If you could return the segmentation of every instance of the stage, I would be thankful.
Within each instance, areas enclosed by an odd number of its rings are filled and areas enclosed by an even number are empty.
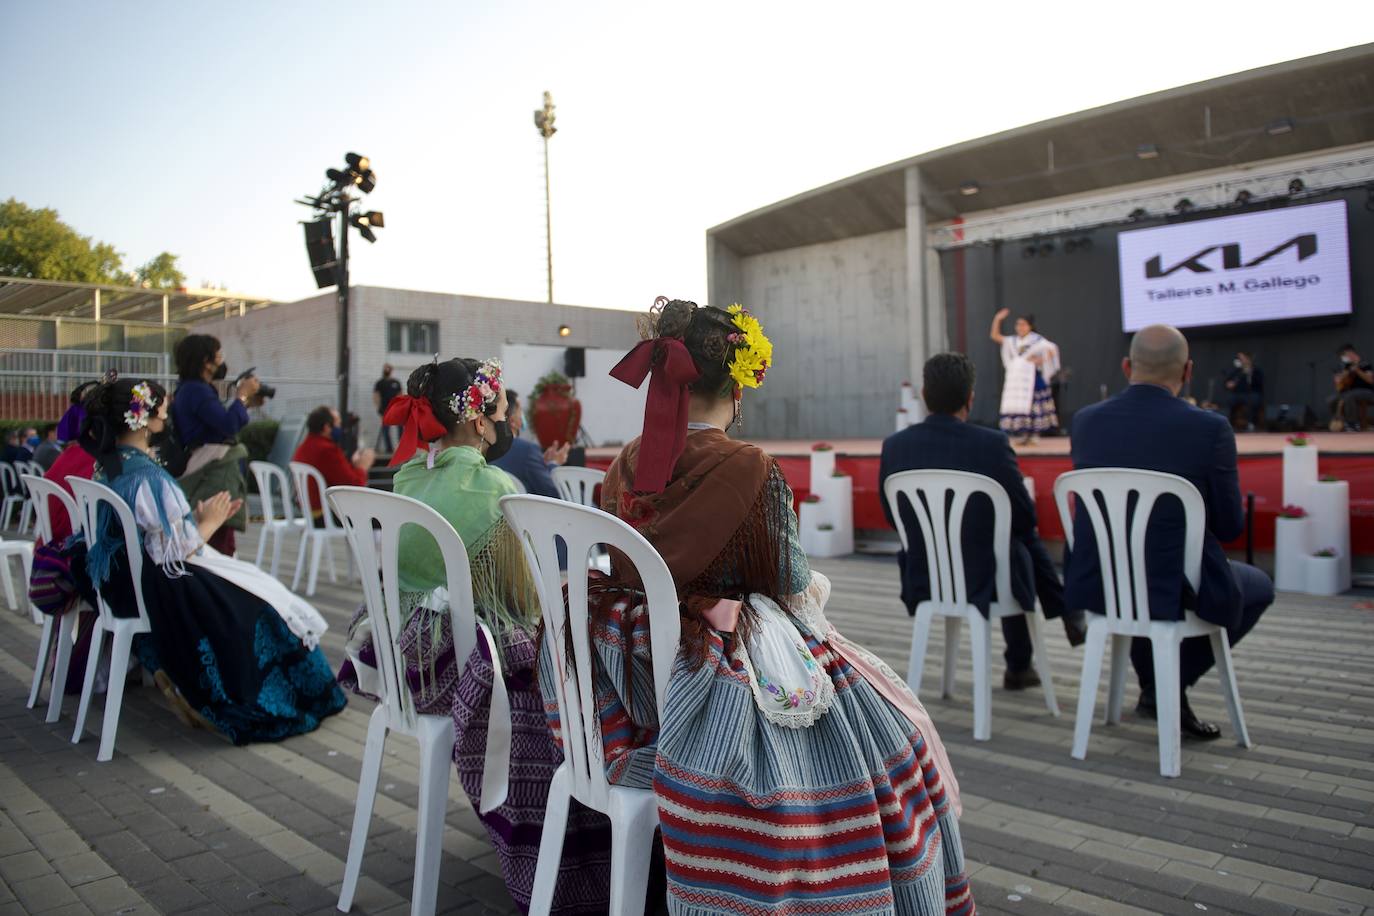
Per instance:
[[[1319,451],[1319,473],[1334,475],[1350,482],[1352,551],[1354,555],[1374,556],[1374,433],[1308,433],[1309,438]],[[1276,515],[1281,507],[1282,453],[1287,434],[1248,433],[1236,435],[1241,491],[1255,494],[1254,547],[1259,552],[1272,551]],[[1062,540],[1063,534],[1053,496],[1053,480],[1072,468],[1069,437],[1052,437],[1028,446],[1015,446],[1023,475],[1034,479],[1041,536],[1048,541]],[[878,461],[881,450],[880,439],[844,440],[827,440],[836,450],[838,469],[854,478],[854,520],[856,529],[890,529],[881,509],[878,490]],[[814,441],[794,440],[762,440],[755,443],[777,458],[798,500],[809,494],[810,486],[809,454]],[[613,448],[588,449],[588,466],[606,468],[620,450]],[[1244,539],[1226,545],[1229,549],[1244,550]]]

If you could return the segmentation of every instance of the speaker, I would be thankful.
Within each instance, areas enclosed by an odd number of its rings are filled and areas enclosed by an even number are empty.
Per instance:
[[[585,347],[570,347],[565,350],[565,367],[564,374],[570,378],[577,378],[584,377],[586,373]]]
[[[332,222],[328,217],[303,223],[307,252],[318,289],[337,285],[336,264],[336,256],[332,231]]]

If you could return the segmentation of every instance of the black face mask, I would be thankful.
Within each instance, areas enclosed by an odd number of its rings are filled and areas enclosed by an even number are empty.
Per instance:
[[[227,363],[220,363],[217,367],[212,377],[212,380],[219,381],[224,380],[227,376],[228,371],[227,367]]]
[[[507,420],[489,420],[496,433],[496,441],[489,446],[485,457],[488,463],[496,461],[508,453],[513,441],[513,437]]]
[[[166,443],[169,439],[171,435],[171,428],[165,423],[160,431],[150,434],[149,439],[149,443],[150,447],[156,448]]]

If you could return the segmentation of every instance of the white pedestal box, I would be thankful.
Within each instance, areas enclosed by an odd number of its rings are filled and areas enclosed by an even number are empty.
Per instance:
[[[819,498],[818,502],[802,503],[799,521],[802,548],[809,556],[818,557],[844,556],[853,553],[853,480],[847,476],[835,476],[835,451],[811,452],[811,493]]]
[[[1307,586],[1306,561],[1312,553],[1308,543],[1309,518],[1291,518],[1277,517],[1276,521],[1275,542],[1275,588],[1281,591],[1303,592]]]
[[[1306,508],[1307,486],[1317,481],[1318,450],[1314,445],[1296,446],[1284,444],[1282,466],[1283,476],[1282,505],[1300,505]]]
[[[1307,593],[1315,595],[1335,595],[1344,592],[1347,587],[1342,582],[1341,557],[1328,557],[1310,556],[1305,559],[1306,589]]]
[[[1329,547],[1335,548],[1337,555],[1336,560],[1340,570],[1340,591],[1348,590],[1351,586],[1349,483],[1342,480],[1326,482],[1318,481],[1308,485],[1306,498],[1303,503],[1308,512],[1310,522],[1308,532],[1309,554]]]
[[[811,491],[819,494],[820,490],[817,486],[818,480],[823,478],[827,479],[834,475],[835,465],[835,453],[832,449],[825,451],[812,451],[810,460],[811,484]]]

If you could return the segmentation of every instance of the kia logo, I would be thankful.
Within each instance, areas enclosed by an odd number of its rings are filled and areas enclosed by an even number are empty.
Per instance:
[[[1233,270],[1254,267],[1263,263],[1289,248],[1296,248],[1297,260],[1301,262],[1316,254],[1318,249],[1317,235],[1313,232],[1296,236],[1249,262],[1243,262],[1240,243],[1231,243],[1209,247],[1198,252],[1167,269],[1163,269],[1161,255],[1156,255],[1145,262],[1145,278],[1150,279],[1164,278],[1184,268],[1194,273],[1213,272],[1212,266],[1202,263],[1202,259],[1218,249],[1222,252],[1222,270]]]

